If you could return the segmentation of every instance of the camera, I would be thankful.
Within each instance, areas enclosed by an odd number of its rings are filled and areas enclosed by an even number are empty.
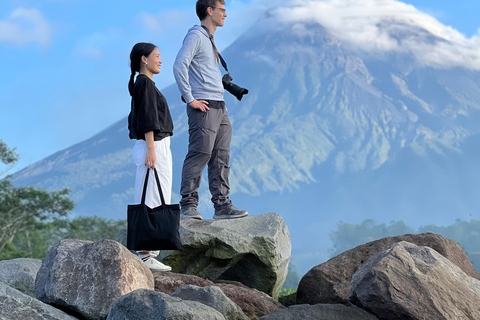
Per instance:
[[[232,82],[233,78],[227,72],[222,78],[223,88],[233,95],[234,95],[240,102],[243,97],[243,95],[248,94],[248,89],[240,87]]]

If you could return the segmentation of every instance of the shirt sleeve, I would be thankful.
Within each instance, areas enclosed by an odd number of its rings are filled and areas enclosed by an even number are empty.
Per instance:
[[[159,120],[157,105],[157,95],[153,81],[144,81],[139,89],[137,93],[136,119],[135,124],[135,132],[143,134],[152,131],[159,131],[161,127]]]
[[[194,33],[189,33],[185,38],[182,46],[176,57],[173,69],[175,79],[180,92],[183,97],[188,104],[194,100],[189,82],[189,75],[188,73],[190,65],[194,57],[197,53],[200,47],[200,39],[198,34]]]

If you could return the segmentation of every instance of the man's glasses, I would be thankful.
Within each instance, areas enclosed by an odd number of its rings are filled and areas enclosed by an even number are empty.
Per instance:
[[[224,15],[226,13],[226,9],[222,8],[213,8],[213,10],[217,9],[220,10]]]

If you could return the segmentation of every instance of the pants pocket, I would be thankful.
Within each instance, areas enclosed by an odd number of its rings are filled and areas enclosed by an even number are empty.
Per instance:
[[[220,123],[219,124],[218,110],[212,109],[206,112],[204,112],[192,108],[193,110],[189,115],[189,150],[196,151],[209,154],[212,152],[219,127]]]

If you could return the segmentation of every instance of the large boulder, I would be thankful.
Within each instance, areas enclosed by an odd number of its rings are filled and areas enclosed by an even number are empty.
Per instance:
[[[362,265],[366,261],[371,257],[379,252],[383,251],[395,243],[402,241],[407,241],[420,246],[427,246],[435,250],[463,270],[466,274],[477,279],[480,278],[467,256],[458,244],[440,235],[428,233],[414,235],[410,234],[399,236],[385,238],[362,245],[341,254],[313,268],[301,279],[297,292],[296,304],[339,303],[348,303],[350,292],[350,282],[353,275]]]
[[[35,290],[35,279],[39,269],[41,268],[42,261],[38,259],[22,258],[9,260],[0,261],[0,282],[7,284],[7,285],[33,297],[36,297]]]
[[[0,282],[0,320],[7,320],[21,319],[30,320],[76,320],[78,319],[66,313],[40,301],[13,288],[2,282]]]
[[[190,285],[186,285],[178,289],[178,290],[171,294],[172,297],[176,297],[185,300],[197,301],[217,310],[224,316],[226,320],[250,320],[243,312],[240,307],[227,297],[220,288],[216,286],[200,287]]]
[[[162,261],[171,266],[174,272],[195,275],[214,281],[219,279],[237,281],[266,293],[276,298],[286,278],[291,251],[290,236],[285,222],[278,214],[271,213],[230,220],[206,220],[182,219],[180,231],[184,251],[164,251],[161,255]]]
[[[152,271],[154,277],[155,287],[155,291],[162,292],[166,294],[170,294],[174,292],[181,287],[185,285],[193,285],[201,287],[211,286],[215,284],[211,281],[192,275],[181,274],[170,272]]]
[[[149,290],[139,289],[127,294],[119,299],[113,306],[106,320],[142,320],[157,319],[180,320],[195,320],[199,319],[218,320],[225,320],[222,314],[216,310],[199,302],[193,301],[189,301],[167,295],[163,293]]]
[[[301,319],[316,320],[323,320],[327,319],[334,320],[378,320],[378,318],[362,309],[356,307],[337,304],[318,304],[314,305],[298,305],[292,306],[286,309],[277,310],[260,318],[259,320],[297,320]]]
[[[250,319],[255,320],[276,310],[285,308],[282,304],[263,292],[259,291],[255,289],[251,289],[239,283],[227,281],[222,281],[214,283],[225,293],[225,295],[241,308],[245,315]]]
[[[97,242],[67,239],[62,241],[50,249],[37,275],[35,287],[37,296],[41,301],[78,314],[87,319],[105,319],[115,301],[122,296],[134,290],[142,288],[153,290],[154,284],[153,275],[147,266],[136,256],[131,253],[122,245],[112,240],[104,240]]]
[[[470,276],[446,258],[431,248],[406,242],[400,242],[371,258],[353,275],[351,286],[351,302],[374,314],[379,318],[388,320],[415,319],[480,319],[480,281]]]

